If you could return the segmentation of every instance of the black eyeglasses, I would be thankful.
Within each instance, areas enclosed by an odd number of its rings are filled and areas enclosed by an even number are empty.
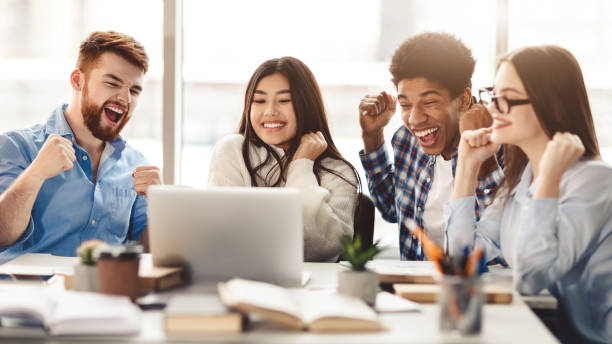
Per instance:
[[[488,106],[492,102],[494,102],[497,110],[503,114],[508,114],[511,110],[512,106],[523,105],[531,103],[529,99],[520,99],[516,100],[510,99],[504,96],[498,96],[494,95],[493,91],[493,87],[479,88],[479,95],[480,101],[483,105]]]

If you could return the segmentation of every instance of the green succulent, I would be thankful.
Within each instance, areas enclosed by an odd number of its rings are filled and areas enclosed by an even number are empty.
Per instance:
[[[87,265],[96,265],[96,260],[94,256],[94,250],[100,245],[106,244],[102,240],[93,239],[94,240],[89,240],[82,243],[77,249],[77,254],[80,258],[82,264]]]
[[[82,264],[87,265],[96,265],[96,261],[93,255],[93,251],[92,249],[88,249],[81,252],[80,253],[80,257]]]
[[[366,249],[363,249],[360,236],[358,233],[354,239],[348,235],[344,235],[340,237],[340,242],[343,249],[342,257],[350,263],[352,271],[364,271],[366,263],[383,250],[378,246],[378,242],[376,242],[371,246]]]

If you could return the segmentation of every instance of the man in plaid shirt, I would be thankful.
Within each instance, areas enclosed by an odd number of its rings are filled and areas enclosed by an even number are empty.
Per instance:
[[[475,61],[469,49],[459,40],[452,35],[440,33],[424,33],[408,39],[397,49],[391,61],[390,72],[398,94],[397,99],[386,92],[365,96],[359,106],[359,115],[365,149],[360,152],[361,161],[366,173],[370,193],[377,207],[385,220],[399,223],[400,233],[400,253],[403,260],[425,260],[420,238],[412,235],[411,230],[416,222],[440,247],[446,247],[443,218],[443,206],[449,199],[452,191],[460,133],[464,130],[491,126],[491,118],[485,108],[479,105],[472,106],[471,77],[474,70]],[[479,171],[481,177],[477,186],[476,215],[489,204],[495,189],[503,177],[503,171],[494,156]],[[383,130],[396,110],[396,102],[400,103],[403,126],[396,131],[391,141],[394,152],[394,163],[390,164],[384,143]]]

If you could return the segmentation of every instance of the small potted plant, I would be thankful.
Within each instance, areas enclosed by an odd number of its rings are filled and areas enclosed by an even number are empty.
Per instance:
[[[77,254],[80,258],[80,262],[75,266],[73,280],[73,289],[80,291],[88,291],[97,292],[99,289],[98,276],[98,272],[95,259],[93,253],[96,247],[105,243],[100,240],[95,239],[83,242],[77,249]]]
[[[350,263],[351,270],[340,272],[338,278],[338,292],[342,294],[348,295],[360,298],[369,304],[374,305],[378,288],[378,275],[373,271],[366,269],[366,263],[382,251],[377,242],[366,249],[362,248],[360,236],[357,234],[354,240],[349,235],[345,235],[339,238],[344,251],[342,257]]]

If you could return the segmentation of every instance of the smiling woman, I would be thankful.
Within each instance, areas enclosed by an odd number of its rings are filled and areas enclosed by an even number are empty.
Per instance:
[[[290,147],[291,141],[296,136],[297,123],[292,101],[289,82],[286,77],[279,73],[275,73],[261,79],[256,88],[251,106],[250,117],[250,122],[257,137],[261,138],[264,142],[281,147],[286,150]]]
[[[339,239],[341,235],[352,235],[356,193],[359,188],[358,175],[353,166],[341,156],[332,140],[319,87],[310,69],[297,59],[289,56],[266,61],[258,67],[248,83],[242,117],[237,134],[226,136],[219,141],[213,149],[208,185],[223,186],[266,187],[295,187],[301,191],[304,228],[304,255],[306,261],[336,261],[341,251]]]
[[[601,160],[591,109],[581,69],[572,52],[558,46],[548,45],[517,49],[501,58],[494,83],[498,99],[530,101],[520,106],[507,107],[488,104],[494,123],[492,128],[464,131],[461,138],[452,201],[445,205],[445,219],[449,255],[456,255],[467,246],[482,245],[488,260],[501,254],[512,268],[514,286],[521,294],[534,295],[547,288],[559,301],[558,326],[566,342],[612,342],[612,284],[610,264],[612,257],[612,167]],[[470,205],[474,199],[474,186],[479,165],[498,149],[499,143],[504,145],[504,178],[499,191],[478,222]]]

